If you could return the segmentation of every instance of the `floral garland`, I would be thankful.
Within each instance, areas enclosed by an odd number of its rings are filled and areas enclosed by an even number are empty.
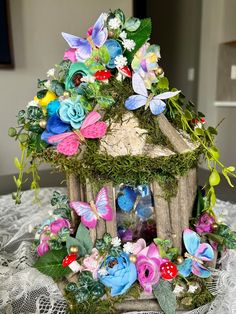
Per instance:
[[[89,231],[82,222],[73,237],[74,232],[71,228],[71,205],[74,209],[76,203],[85,209],[86,203],[76,202],[69,202],[66,196],[54,191],[51,203],[55,207],[49,219],[36,228],[34,246],[39,257],[35,264],[36,268],[45,274],[50,276],[57,281],[66,277],[65,293],[71,314],[81,309],[85,313],[91,313],[93,305],[98,313],[103,313],[111,307],[116,311],[115,305],[129,297],[139,298],[142,290],[148,294],[152,294],[156,297],[159,304],[165,313],[175,313],[176,307],[179,305],[189,309],[197,307],[211,301],[213,297],[207,288],[205,280],[211,276],[211,271],[208,267],[208,263],[212,261],[218,254],[222,254],[228,249],[236,249],[236,232],[231,231],[228,226],[208,214],[204,213],[192,221],[190,229],[184,229],[183,236],[186,252],[184,256],[180,256],[177,248],[172,247],[171,242],[167,239],[153,238],[148,244],[142,237],[133,243],[132,235],[112,238],[109,233],[105,233],[101,239],[97,239],[94,247],[90,235]],[[199,198],[202,203],[207,198]],[[82,220],[84,213],[80,213]]]
[[[217,133],[216,127],[206,127],[204,115],[196,111],[192,103],[187,101],[179,90],[169,88],[168,80],[158,63],[160,59],[160,46],[150,44],[151,19],[126,18],[123,12],[118,9],[107,14],[102,13],[92,27],[87,30],[86,39],[65,33],[61,33],[69,46],[64,55],[64,60],[47,72],[47,79],[38,81],[39,92],[25,109],[19,112],[17,118],[18,127],[9,129],[9,135],[19,141],[22,154],[21,159],[15,158],[15,165],[19,172],[19,177],[13,177],[18,191],[12,195],[18,205],[21,201],[22,187],[24,180],[24,171],[27,166],[27,158],[30,158],[30,166],[27,171],[32,175],[31,188],[37,191],[39,176],[37,172],[37,154],[42,154],[51,149],[69,159],[73,157],[83,158],[83,151],[91,143],[97,143],[109,130],[108,119],[103,118],[112,110],[118,110],[120,97],[123,92],[128,90],[122,105],[122,112],[129,110],[142,114],[148,114],[148,124],[157,116],[164,113],[168,120],[178,128],[188,133],[192,140],[199,144],[207,161],[211,173],[206,186],[206,195],[202,197],[202,191],[198,192],[197,215],[191,221],[191,228],[183,231],[183,239],[186,249],[185,260],[167,239],[152,237],[148,244],[141,236],[137,241],[130,241],[130,229],[125,230],[125,235],[115,238],[105,233],[101,239],[97,239],[94,248],[87,228],[95,228],[98,219],[111,220],[112,216],[106,189],[102,187],[95,201],[88,204],[80,202],[69,202],[65,196],[54,193],[51,204],[56,207],[52,216],[37,229],[35,240],[36,250],[39,256],[35,266],[41,271],[57,280],[66,277],[70,282],[65,288],[65,294],[71,311],[92,312],[94,308],[98,312],[104,312],[129,294],[138,297],[142,289],[147,293],[153,293],[165,313],[174,313],[178,302],[187,307],[195,307],[210,301],[212,297],[205,284],[205,279],[212,275],[206,264],[214,259],[214,251],[222,253],[226,249],[236,248],[236,233],[220,221],[213,210],[216,200],[214,187],[220,183],[218,168],[222,169],[222,173],[232,187],[229,175],[235,176],[235,168],[231,166],[227,167],[222,164],[219,151],[214,142],[214,137]],[[81,216],[81,222],[77,230],[71,229],[71,207]],[[149,213],[137,210],[137,214],[148,223]],[[133,193],[128,186],[130,198]],[[107,94],[108,86],[113,91]],[[127,213],[131,209],[123,208]],[[121,82],[121,90],[117,89]]]

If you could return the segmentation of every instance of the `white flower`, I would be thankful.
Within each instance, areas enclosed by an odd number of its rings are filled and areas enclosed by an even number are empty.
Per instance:
[[[47,80],[44,84],[45,88],[50,89],[51,85],[51,81],[49,80]]]
[[[110,29],[114,29],[114,30],[119,28],[121,24],[121,21],[117,18],[116,17],[114,18],[110,19],[108,23]]]
[[[55,74],[55,70],[56,69],[53,68],[49,69],[47,73],[47,77],[53,77]]]
[[[122,55],[118,55],[115,59],[114,62],[117,68],[121,68],[127,65],[127,58]]]
[[[188,291],[186,292],[190,293],[194,293],[199,287],[199,285],[190,285]]]
[[[181,285],[176,285],[173,291],[173,293],[177,296],[178,296],[184,291],[184,287],[180,286]]]
[[[121,244],[121,239],[120,239],[117,237],[116,237],[112,239],[111,244],[115,247],[119,247]]]
[[[108,273],[107,272],[106,268],[102,268],[98,270],[98,273],[100,276],[104,276]]]
[[[38,106],[38,101],[34,100],[32,100],[28,102],[27,108],[31,106],[36,107]]]
[[[95,81],[95,77],[91,75],[87,75],[89,76],[85,76],[81,78],[81,82],[92,83],[96,82]]]
[[[32,233],[33,229],[34,231],[34,227],[31,225],[33,224],[29,224],[28,228],[28,232],[31,233]]]
[[[123,247],[123,251],[129,254],[129,253],[133,253],[133,243],[129,242],[128,242],[126,243],[125,243]]]
[[[122,40],[123,40],[127,38],[127,33],[124,31],[122,31],[119,36]]]
[[[132,51],[134,49],[136,44],[135,44],[134,40],[130,39],[125,39],[124,38],[123,43],[124,48],[128,50],[128,51]]]

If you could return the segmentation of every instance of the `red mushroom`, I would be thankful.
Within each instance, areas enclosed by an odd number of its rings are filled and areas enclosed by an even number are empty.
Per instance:
[[[178,272],[177,266],[174,263],[170,262],[166,262],[162,264],[161,265],[160,267],[161,277],[166,280],[170,280],[176,277]]]
[[[126,77],[127,77],[131,78],[132,74],[132,73],[128,66],[125,66],[121,68],[117,68],[119,72],[117,76],[117,80],[121,81],[122,80]]]
[[[105,69],[106,70],[100,70],[96,72],[94,76],[96,79],[96,80],[100,81],[104,81],[102,82],[107,83],[109,78],[111,77],[111,72],[109,70]]]
[[[62,264],[63,267],[67,267],[68,266],[72,271],[76,273],[77,272],[81,270],[81,266],[76,260],[77,256],[78,255],[73,253],[71,254],[70,254],[63,259]]]

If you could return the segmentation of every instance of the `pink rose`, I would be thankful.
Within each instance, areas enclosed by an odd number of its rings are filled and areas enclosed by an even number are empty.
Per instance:
[[[77,62],[76,53],[75,55],[76,49],[77,48],[69,48],[69,49],[65,51],[64,56],[63,60],[64,59],[65,60],[69,60],[73,63]]]
[[[144,248],[141,252],[139,252],[137,259],[136,266],[138,274],[138,279],[140,284],[144,289],[145,292],[150,293],[152,292],[152,286],[158,283],[158,282],[160,278],[160,265],[165,262],[169,260],[168,259],[162,258],[160,255],[159,248],[153,243],[148,246],[148,247]]]
[[[101,258],[99,256],[98,250],[95,248],[92,249],[92,254],[89,256],[85,257],[82,263],[83,269],[85,271],[90,271],[92,274],[94,279],[97,279],[97,273],[99,266],[101,262]]]
[[[70,228],[70,224],[68,220],[66,219],[58,218],[60,219],[58,219],[54,221],[50,224],[50,231],[54,234],[58,234],[59,231],[63,228],[68,228],[68,229]]]
[[[207,232],[212,232],[213,228],[212,229],[212,225],[215,221],[214,217],[208,214],[209,213],[204,213],[204,214],[200,216],[198,221],[195,227],[197,233],[201,234]]]

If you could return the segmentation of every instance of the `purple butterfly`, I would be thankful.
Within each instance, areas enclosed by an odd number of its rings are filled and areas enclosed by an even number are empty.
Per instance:
[[[104,14],[103,12],[95,23],[92,29],[91,34],[87,39],[82,38],[66,33],[62,33],[63,38],[65,39],[71,48],[76,48],[76,56],[78,61],[82,61],[83,62],[88,59],[91,55],[92,51],[93,48],[97,47],[101,47],[105,42],[107,40],[108,34],[107,28],[104,27]]]
[[[105,220],[110,221],[112,220],[113,215],[111,206],[109,204],[109,200],[107,188],[103,187],[99,192],[96,197],[95,202],[94,201],[90,201],[90,203],[83,202],[79,201],[71,201],[70,203],[70,207],[73,208],[78,215],[81,216],[81,221],[86,227],[91,228],[95,228],[99,219],[102,218]]]
[[[128,98],[125,103],[125,107],[129,110],[134,110],[143,106],[145,106],[145,110],[149,105],[151,111],[154,115],[158,115],[160,114],[165,110],[166,106],[165,102],[162,100],[167,99],[173,97],[180,93],[180,91],[170,92],[165,92],[155,96],[155,95],[151,93],[148,96],[148,92],[146,88],[143,80],[139,74],[138,73],[134,73],[132,77],[132,84],[134,92],[138,94],[139,95],[133,95]]]
[[[185,253],[186,258],[183,264],[178,266],[178,270],[181,275],[185,277],[189,276],[191,272],[197,276],[203,278],[207,278],[212,275],[209,270],[203,266],[203,261],[209,261],[213,260],[214,256],[214,252],[212,248],[209,244],[205,243],[200,243],[200,238],[197,233],[189,229],[185,229],[183,233],[183,240],[188,253]]]

